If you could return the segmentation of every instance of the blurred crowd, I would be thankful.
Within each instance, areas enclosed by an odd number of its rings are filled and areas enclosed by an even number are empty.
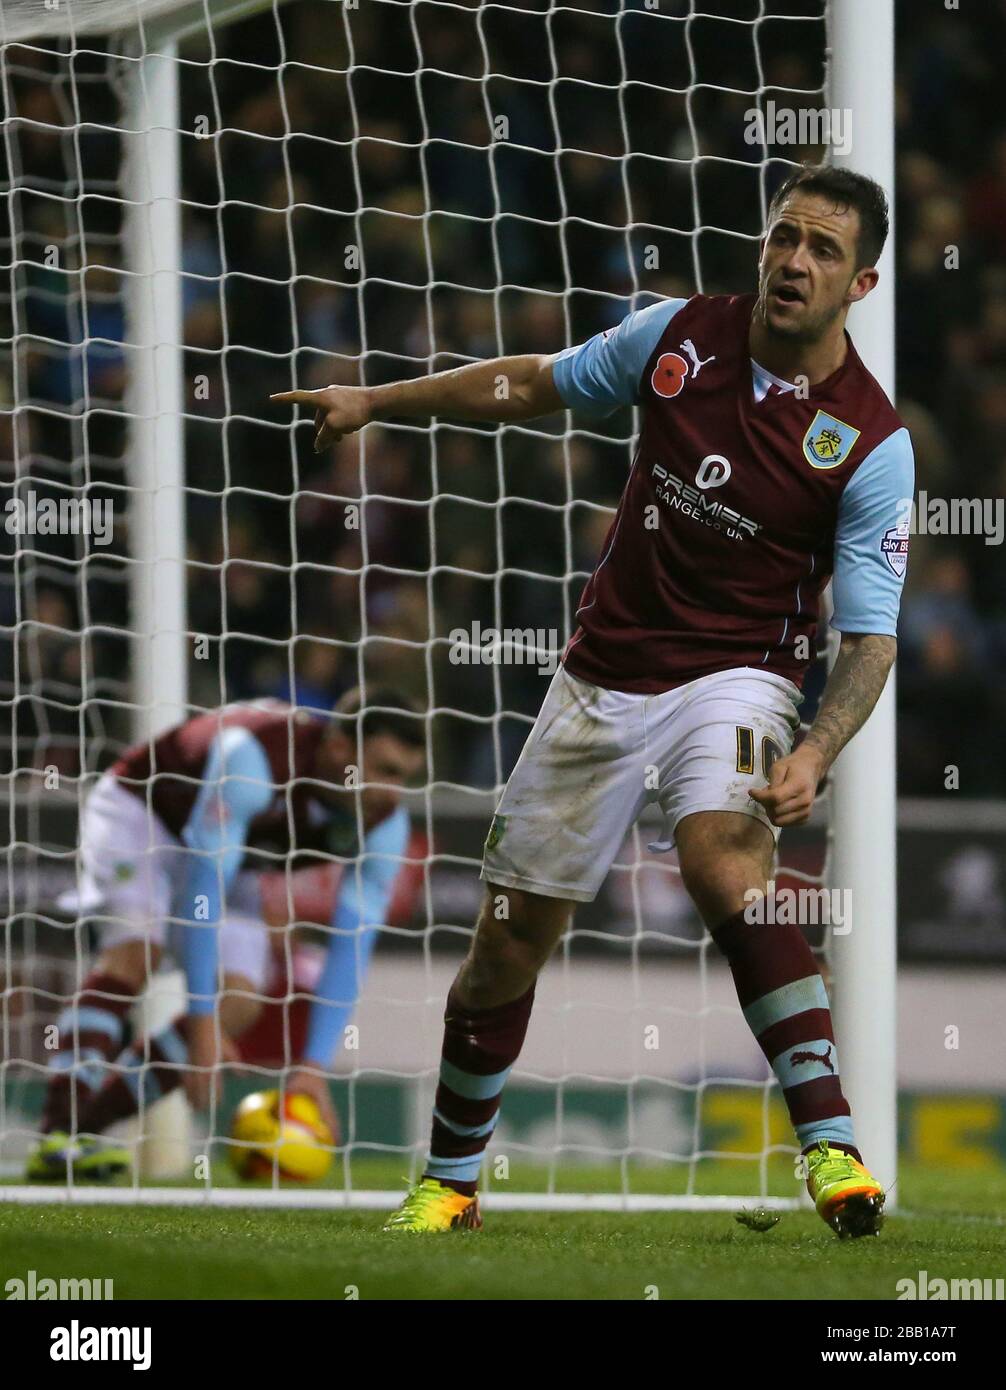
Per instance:
[[[500,431],[452,422],[374,427],[317,457],[310,427],[267,399],[288,386],[387,381],[505,352],[554,351],[608,326],[657,295],[750,290],[765,202],[793,159],[818,159],[819,149],[768,150],[743,139],[752,88],[783,105],[806,105],[823,83],[824,28],[818,0],[780,0],[757,27],[754,0],[708,0],[709,15],[682,22],[691,7],[677,0],[549,11],[545,3],[346,7],[301,0],[183,46],[181,74],[189,631],[193,705],[271,694],[321,708],[362,679],[397,683],[433,714],[434,781],[489,787],[506,777],[545,689],[538,665],[463,665],[450,660],[449,634],[472,626],[544,630],[561,648],[626,475],[634,423],[630,411],[565,432],[562,417]],[[79,487],[116,501],[116,541],[102,550],[74,537],[37,537],[0,576],[0,684],[16,715],[6,765],[102,766],[128,736],[129,512],[128,406],[117,66],[101,51],[62,55],[23,47],[7,51],[13,106],[7,153],[16,267],[4,307],[8,360],[0,438],[4,499],[27,485],[56,496]],[[977,16],[903,4],[898,8],[897,403],[915,438],[919,487],[931,497],[1001,498],[1006,492],[1006,135],[994,70],[1006,43],[1006,3],[989,0]],[[937,795],[955,766],[962,795],[1003,795],[1006,577],[1002,548],[977,537],[916,536],[903,609],[899,679],[901,792]]]

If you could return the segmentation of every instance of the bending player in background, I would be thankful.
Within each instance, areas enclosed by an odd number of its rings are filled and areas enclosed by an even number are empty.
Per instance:
[[[579,607],[575,631],[490,826],[482,868],[488,892],[470,950],[448,997],[440,1077],[426,1172],[391,1221],[391,1230],[422,1231],[481,1225],[475,1186],[507,1076],[524,1043],[538,972],[569,925],[576,902],[593,900],[630,827],[649,801],[666,817],[662,849],[676,842],[683,881],[731,970],[745,1016],[783,1090],[818,1212],[842,1236],[877,1232],[884,1190],[862,1163],[841,1081],[827,993],[802,929],[751,908],[767,891],[780,827],[806,822],[823,776],[875,707],[892,664],[914,482],[909,434],[844,331],[849,307],[870,293],[889,224],[885,195],[873,181],[845,170],[802,168],[787,179],[773,200],[760,249],[758,294],[668,299],[628,315],[619,325],[552,357],[534,354],[492,360],[399,383],[283,393],[275,398],[316,409],[316,449],[377,419],[434,417],[502,422],[531,419],[567,408],[604,415],[621,406],[641,405],[642,434],[618,511]],[[814,654],[820,593],[832,574],[840,651],[809,734],[794,751],[801,683]],[[869,903],[857,904],[857,931],[869,930]]]
[[[58,1018],[60,1050],[53,1054],[40,1143],[28,1161],[27,1176],[34,1180],[77,1178],[107,1179],[129,1166],[129,1153],[95,1139],[109,1125],[160,1099],[184,1081],[190,1100],[201,1109],[208,1104],[222,1062],[239,1060],[235,1039],[252,1026],[264,1004],[272,952],[261,908],[258,872],[238,872],[252,850],[294,869],[298,856],[323,854],[347,861],[337,897],[330,941],[311,1009],[305,1053],[284,1088],[312,1095],[335,1134],[337,1126],[326,1079],[343,1025],[351,1014],[410,834],[401,791],[421,768],[425,743],[422,726],[410,704],[394,691],[377,690],[362,713],[358,690],[346,694],[329,717],[309,714],[274,701],[232,705],[201,715],[124,754],[99,781],[84,810],[80,839],[83,901],[99,911],[100,955],[77,997]],[[153,1037],[122,1047],[127,1014],[161,960],[171,918],[179,919],[190,1009]]]

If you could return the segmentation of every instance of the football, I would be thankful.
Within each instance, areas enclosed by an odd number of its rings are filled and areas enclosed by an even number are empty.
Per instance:
[[[315,1100],[306,1094],[288,1093],[282,1099],[277,1089],[252,1094],[244,1098],[236,1109],[231,1127],[228,1149],[231,1165],[242,1179],[271,1178],[276,1170],[280,1178],[297,1181],[316,1181],[325,1176],[331,1164],[334,1136],[322,1117]]]

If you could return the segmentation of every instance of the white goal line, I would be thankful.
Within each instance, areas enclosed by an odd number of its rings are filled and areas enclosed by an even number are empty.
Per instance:
[[[134,1188],[44,1187],[20,1185],[0,1188],[0,1202],[24,1205],[71,1205],[259,1208],[282,1209],[320,1209],[391,1210],[400,1203],[403,1192],[382,1190],[356,1191],[215,1188],[211,1189],[157,1187]],[[479,1196],[484,1212],[611,1212],[634,1213],[667,1211],[726,1212],[758,1208],[776,1211],[795,1211],[811,1204],[798,1198],[709,1196],[677,1196],[654,1194],[605,1194],[493,1193]]]

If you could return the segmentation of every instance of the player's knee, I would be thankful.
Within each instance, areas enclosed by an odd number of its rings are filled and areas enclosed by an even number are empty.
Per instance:
[[[682,858],[680,864],[684,885],[708,927],[713,928],[745,907],[750,900],[749,893],[755,889],[760,890],[764,887],[765,871],[760,856],[746,852],[722,854],[711,859],[703,857]]]
[[[763,890],[771,869],[774,845],[770,832],[752,816],[700,813],[680,821],[676,831],[679,865],[684,885],[708,927],[713,928],[746,906],[751,890]]]
[[[139,937],[119,942],[102,950],[98,963],[98,969],[104,974],[108,974],[129,984],[134,993],[139,993],[145,986],[149,977],[158,967],[161,951],[158,945],[144,937]]]
[[[550,949],[569,924],[573,906],[570,902],[520,890],[489,885],[482,913],[483,920],[489,918],[499,927],[501,934],[519,943]]]
[[[476,954],[496,968],[533,978],[548,958],[563,932],[568,928],[572,911],[572,903],[514,889],[489,886],[477,928]]]

